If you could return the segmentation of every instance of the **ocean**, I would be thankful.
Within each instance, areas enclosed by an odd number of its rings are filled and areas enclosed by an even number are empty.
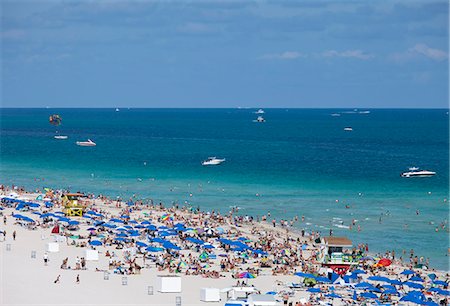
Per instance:
[[[335,236],[348,236],[355,244],[368,242],[371,253],[395,250],[398,257],[412,248],[417,255],[429,258],[432,267],[449,271],[449,201],[449,124],[448,109],[372,109],[368,110],[336,109],[265,109],[265,123],[256,123],[256,109],[132,109],[122,108],[117,112],[113,109],[3,109],[1,113],[1,164],[0,183],[21,185],[29,189],[48,187],[90,192],[128,199],[133,196],[152,199],[167,205],[188,203],[201,209],[228,212],[232,206],[238,206],[242,215],[262,216],[268,212],[277,220],[305,216],[305,221],[295,223],[295,228],[318,231],[327,236],[331,228]],[[413,166],[437,172],[436,176],[425,178],[401,178],[400,174]],[[220,166],[202,166],[200,162],[210,156],[227,158]],[[75,143],[90,138],[98,144],[94,147],[79,147]],[[48,117],[53,114],[62,116],[61,126],[50,125]],[[68,140],[57,140],[52,137],[57,133],[68,136]],[[348,228],[354,219],[359,227]],[[344,131],[344,127],[352,127],[354,131]]]

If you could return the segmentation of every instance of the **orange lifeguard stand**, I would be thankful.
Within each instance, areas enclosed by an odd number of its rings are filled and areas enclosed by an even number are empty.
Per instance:
[[[67,193],[69,194],[65,194],[62,198],[62,203],[64,206],[64,213],[68,216],[77,216],[82,217],[83,213],[85,210],[87,205],[81,201],[79,199],[86,196],[84,194],[76,193]]]

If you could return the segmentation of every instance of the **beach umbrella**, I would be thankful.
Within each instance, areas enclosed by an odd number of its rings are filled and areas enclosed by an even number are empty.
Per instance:
[[[156,231],[157,229],[158,228],[154,225],[149,225],[145,227],[147,228],[145,229],[147,229],[151,231]]]
[[[379,297],[375,294],[371,292],[364,292],[360,294],[361,297],[368,298],[377,298]]]
[[[61,222],[69,222],[70,220],[70,219],[65,217],[57,216],[58,220]]]
[[[122,223],[124,223],[124,221],[116,218],[113,218],[109,220],[109,222]]]
[[[172,221],[173,219],[173,217],[172,216],[168,214],[164,214],[163,216],[162,214],[161,220],[164,221],[168,221],[168,220]]]
[[[25,217],[22,218],[23,221],[30,222],[36,222],[34,220],[30,218],[25,216]]]
[[[437,276],[435,273],[430,273],[432,274],[428,274],[428,276],[431,280],[435,280]]]
[[[103,243],[101,241],[97,240],[93,240],[89,242],[90,245],[95,246],[101,246]]]
[[[278,293],[274,291],[268,291],[270,292],[266,292],[265,294],[271,295],[275,295]]]
[[[416,276],[411,277],[409,280],[409,281],[424,282],[424,280],[420,277],[416,275]]]
[[[159,247],[156,247],[150,246],[145,249],[145,250],[149,252],[159,252],[164,251],[164,249]]]
[[[313,274],[300,272],[296,272],[294,275],[305,278],[311,278],[315,279],[315,276]]]
[[[80,222],[75,220],[72,220],[68,221],[68,224],[71,225],[76,225],[80,224]]]
[[[398,280],[394,279],[389,279],[389,280],[388,282],[393,285],[402,285],[402,282]]]
[[[405,275],[408,275],[415,274],[415,272],[411,270],[404,270],[404,271],[399,274]]]
[[[256,275],[253,274],[248,272],[243,272],[241,273],[237,276],[241,279],[245,278],[247,279],[251,279],[256,278]]]
[[[327,297],[334,298],[342,298],[342,296],[337,294],[333,292],[334,293],[324,295]]]
[[[151,222],[147,220],[145,220],[141,222],[141,224],[146,225],[152,224],[151,223]]]
[[[115,237],[114,240],[116,241],[120,241],[121,242],[126,241],[126,238],[122,237]]]
[[[204,252],[203,252],[199,255],[199,259],[202,260],[207,260],[209,257],[208,253]]]
[[[129,233],[129,236],[134,237],[140,236],[140,233],[136,231],[133,231]]]
[[[438,306],[440,305],[435,302],[431,300],[429,300],[423,303],[425,304],[422,305],[431,306]]]
[[[201,245],[205,243],[205,242],[199,239],[193,238],[194,237],[190,237],[186,238],[187,241],[197,244]]]
[[[118,234],[115,236],[124,238],[128,237],[128,235],[122,232]]]
[[[445,286],[448,286],[448,283],[444,281],[440,280],[437,280],[433,281],[433,284]]]
[[[92,227],[91,227],[86,230],[93,231],[97,229],[93,227]]]
[[[377,264],[377,265],[385,267],[389,266],[393,263],[392,262],[391,260],[386,258],[383,258],[379,260]]]
[[[127,215],[124,214],[119,217],[125,219],[130,219],[130,217],[131,216]]]
[[[131,220],[129,221],[128,222],[128,223],[133,224],[137,224],[139,223],[135,220]]]
[[[408,281],[406,282],[405,282],[402,284],[412,288],[419,289],[424,289],[424,286],[421,284],[413,282]]]
[[[308,288],[307,291],[313,293],[318,293],[322,292],[320,288]]]
[[[150,241],[153,242],[160,243],[164,243],[167,241],[161,238],[155,237],[157,238],[151,238]]]
[[[185,261],[181,261],[178,265],[179,268],[186,268],[188,266],[186,262]]]
[[[357,294],[355,290],[353,292],[352,299],[356,301],[358,300]]]
[[[356,283],[355,288],[363,289],[371,288],[375,287],[371,284],[367,282],[362,282],[357,284]]]
[[[146,227],[140,224],[136,225],[135,224],[134,228],[141,229]]]
[[[386,282],[390,282],[390,279],[386,277],[380,276],[371,276],[367,279],[370,280],[375,281]]]
[[[325,277],[319,276],[315,277],[315,278],[317,282],[326,283],[331,283],[331,280]]]
[[[149,246],[145,243],[140,241],[137,241],[136,244],[137,246],[142,247],[146,247]]]
[[[213,245],[209,244],[204,244],[201,246],[205,249],[214,249],[215,247]]]
[[[163,242],[163,247],[167,249],[176,250],[180,250],[182,249],[178,246],[168,241],[167,240],[164,244]]]

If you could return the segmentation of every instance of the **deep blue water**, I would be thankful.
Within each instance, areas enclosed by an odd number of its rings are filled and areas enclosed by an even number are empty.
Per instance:
[[[127,197],[135,194],[167,203],[188,201],[205,209],[218,209],[225,212],[233,205],[241,206],[243,214],[263,215],[269,210],[277,219],[305,215],[307,223],[298,223],[297,227],[318,230],[328,234],[329,228],[333,228],[335,235],[348,235],[355,243],[368,242],[372,252],[395,248],[397,254],[412,247],[419,254],[429,258],[434,267],[448,270],[448,232],[442,229],[435,233],[436,226],[443,222],[448,226],[448,202],[443,202],[449,197],[449,133],[448,110],[397,110],[373,109],[370,114],[344,113],[353,110],[305,109],[266,109],[266,123],[255,123],[254,109],[121,109],[119,113],[112,109],[1,109],[1,183],[23,185],[29,188],[49,186]],[[409,179],[401,178],[399,174],[413,165],[438,172],[435,177]],[[228,161],[217,167],[203,167],[199,163],[208,156],[225,157]],[[335,226],[341,221],[348,226],[353,218],[361,225],[361,232]],[[98,145],[90,148],[75,146],[75,140],[93,139]],[[62,125],[55,127],[49,124],[48,117],[52,114],[58,114],[63,118]],[[69,140],[54,140],[55,131],[69,136]],[[344,132],[344,127],[353,127],[353,132]],[[383,212],[382,221],[380,225],[379,218]],[[339,117],[330,114],[341,113]]]

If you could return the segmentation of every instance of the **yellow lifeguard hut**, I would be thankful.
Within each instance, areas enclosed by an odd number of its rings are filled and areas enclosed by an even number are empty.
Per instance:
[[[85,195],[84,194],[76,193],[67,193],[69,194],[65,194],[62,198],[62,203],[64,206],[64,213],[68,216],[77,216],[81,217],[87,206],[85,202],[79,199],[85,197]]]

